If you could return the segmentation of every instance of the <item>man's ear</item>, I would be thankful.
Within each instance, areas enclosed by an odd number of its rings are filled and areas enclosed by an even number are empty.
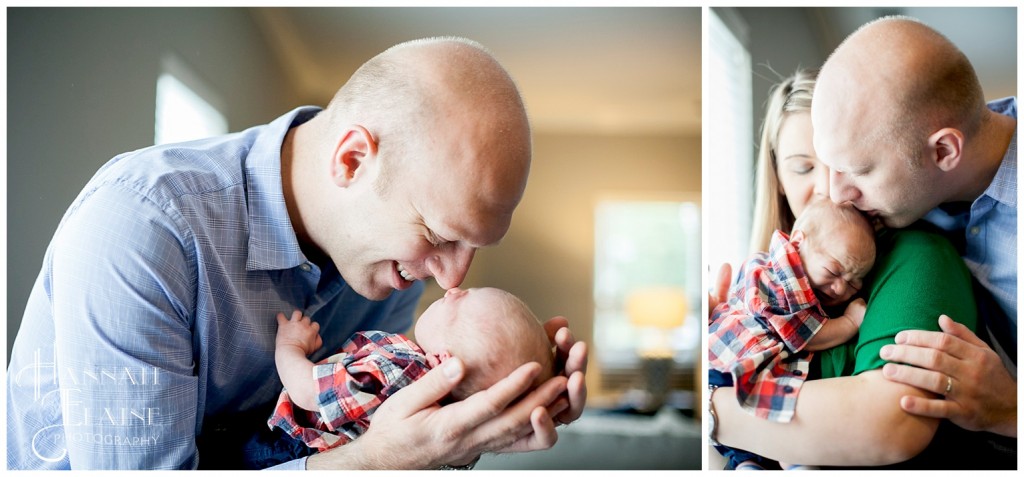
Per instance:
[[[361,125],[351,125],[346,127],[336,145],[330,161],[330,173],[333,182],[340,187],[346,187],[350,185],[358,178],[365,175],[366,166],[375,161],[377,157],[377,143],[374,137]]]
[[[939,169],[945,172],[951,171],[957,167],[962,157],[964,141],[964,136],[960,130],[953,128],[943,128],[932,134],[928,139],[928,145],[931,158]]]

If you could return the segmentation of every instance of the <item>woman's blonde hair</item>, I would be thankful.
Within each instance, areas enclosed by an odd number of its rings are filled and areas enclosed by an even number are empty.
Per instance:
[[[792,228],[795,219],[780,185],[777,172],[777,158],[776,153],[780,128],[786,116],[793,113],[810,112],[812,96],[818,72],[816,69],[799,69],[792,75],[774,86],[768,99],[765,116],[761,129],[761,137],[756,166],[754,214],[750,246],[752,252],[767,251],[773,232],[777,229],[789,232]]]

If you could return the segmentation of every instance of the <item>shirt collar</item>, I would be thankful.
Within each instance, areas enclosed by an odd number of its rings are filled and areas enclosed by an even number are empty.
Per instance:
[[[823,312],[814,293],[799,253],[799,247],[803,243],[794,243],[789,235],[777,229],[772,235],[769,248],[769,258],[773,271],[776,276],[776,284],[784,290],[790,312],[795,312],[806,308],[817,307],[819,312]]]
[[[782,261],[789,263],[789,253],[798,253],[798,250],[791,240],[790,235],[780,230],[775,230],[770,238],[769,253],[770,259],[774,262]]]
[[[984,195],[989,196],[998,201],[1015,208],[1017,200],[1016,193],[1017,174],[1016,157],[1016,147],[1017,137],[1015,132],[1010,144],[999,168],[989,187],[985,190]]]
[[[289,216],[284,198],[281,174],[281,147],[288,130],[309,120],[322,110],[318,107],[307,106],[297,108],[278,118],[261,129],[245,160],[246,187],[249,218],[249,234],[247,270],[268,270],[293,268],[308,261],[301,250]]]
[[[1015,129],[1010,143],[995,176],[984,194],[1002,203],[1015,208],[1017,199],[1016,195],[1017,173],[1016,161],[1017,143],[1017,133]],[[1016,97],[1010,97],[988,103],[989,108],[995,112],[1016,118]]]

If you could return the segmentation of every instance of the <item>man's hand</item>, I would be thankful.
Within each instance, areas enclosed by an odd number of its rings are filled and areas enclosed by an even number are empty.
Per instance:
[[[709,291],[708,300],[708,310],[709,316],[719,304],[728,300],[728,293],[730,286],[732,274],[731,266],[729,263],[725,263],[720,266],[718,274],[713,284],[713,288]]]
[[[563,375],[568,378],[567,389],[567,396],[568,402],[563,404],[562,399],[555,403],[560,407],[567,404],[567,408],[559,411],[550,406],[548,410],[554,418],[554,422],[560,424],[568,424],[579,418],[583,411],[587,394],[585,376],[588,360],[586,343],[581,341],[577,342],[568,327],[568,321],[565,317],[555,316],[543,324],[551,343],[557,348],[556,361],[556,366],[564,370]]]
[[[311,320],[308,316],[304,316],[300,310],[294,310],[289,320],[282,312],[277,314],[278,329],[275,344],[279,351],[285,348],[293,347],[302,351],[304,357],[310,355],[322,346],[322,340],[319,334],[319,324]]]
[[[904,396],[900,402],[902,409],[909,413],[928,417],[945,418],[968,430],[984,430],[1016,438],[1016,406],[1017,400],[1016,381],[1008,372],[995,352],[966,327],[943,315],[939,319],[940,332],[917,330],[901,331],[896,337],[896,345],[887,345],[881,349],[880,356],[890,362],[883,367],[883,375],[890,380],[913,386],[940,395],[935,398]]]
[[[452,358],[393,395],[378,408],[368,429],[362,436],[346,445],[309,457],[307,469],[435,469],[444,464],[464,465],[485,452],[542,450],[553,446],[558,437],[547,410],[566,389],[567,378],[558,376],[544,383],[521,399],[510,405],[526,391],[540,371],[538,363],[525,364],[488,389],[474,394],[465,400],[441,407],[437,402],[450,393],[463,377],[465,370],[460,358]]]

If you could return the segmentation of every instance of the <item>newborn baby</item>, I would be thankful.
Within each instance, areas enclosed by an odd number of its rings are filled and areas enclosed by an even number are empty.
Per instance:
[[[322,345],[318,325],[299,311],[294,311],[290,320],[279,313],[275,360],[284,388],[268,424],[282,429],[290,435],[321,451],[347,443],[365,431],[376,408],[388,397],[453,355],[460,358],[465,366],[465,377],[451,393],[451,400],[461,400],[494,384],[525,363],[539,362],[543,371],[533,382],[534,387],[554,376],[554,358],[552,346],[541,324],[525,304],[512,294],[496,288],[462,289],[452,288],[440,299],[431,304],[415,323],[416,343],[401,335],[375,331],[355,333],[343,346],[340,352],[315,365],[307,357]]]
[[[734,385],[742,408],[758,417],[780,422],[789,422],[793,416],[798,394],[808,374],[811,352],[836,346],[852,338],[858,331],[866,310],[864,300],[859,298],[850,303],[841,316],[828,318],[821,307],[846,304],[860,289],[864,278],[874,264],[875,250],[873,229],[865,217],[852,207],[836,205],[827,199],[819,199],[810,203],[793,226],[792,239],[779,230],[773,234],[768,253],[755,253],[741,268],[737,282],[730,290],[728,301],[719,305],[712,313],[709,329],[709,382],[713,387]],[[761,469],[765,459],[746,451],[716,446],[737,470]],[[811,468],[807,466],[792,466],[779,462],[784,469]]]
[[[821,306],[836,306],[848,302],[861,287],[863,279],[874,263],[875,250],[873,230],[866,218],[851,206],[841,206],[822,198],[809,204],[794,225],[791,238],[779,230],[774,233],[768,253],[755,253],[742,267],[736,284],[730,289],[728,301],[719,305],[712,313],[709,328],[709,356],[711,369],[731,376],[742,407],[758,417],[783,422],[791,421],[798,393],[807,375],[812,351],[826,349],[845,342],[857,333],[866,308],[863,299],[859,298],[848,305],[842,316],[828,318]]]

